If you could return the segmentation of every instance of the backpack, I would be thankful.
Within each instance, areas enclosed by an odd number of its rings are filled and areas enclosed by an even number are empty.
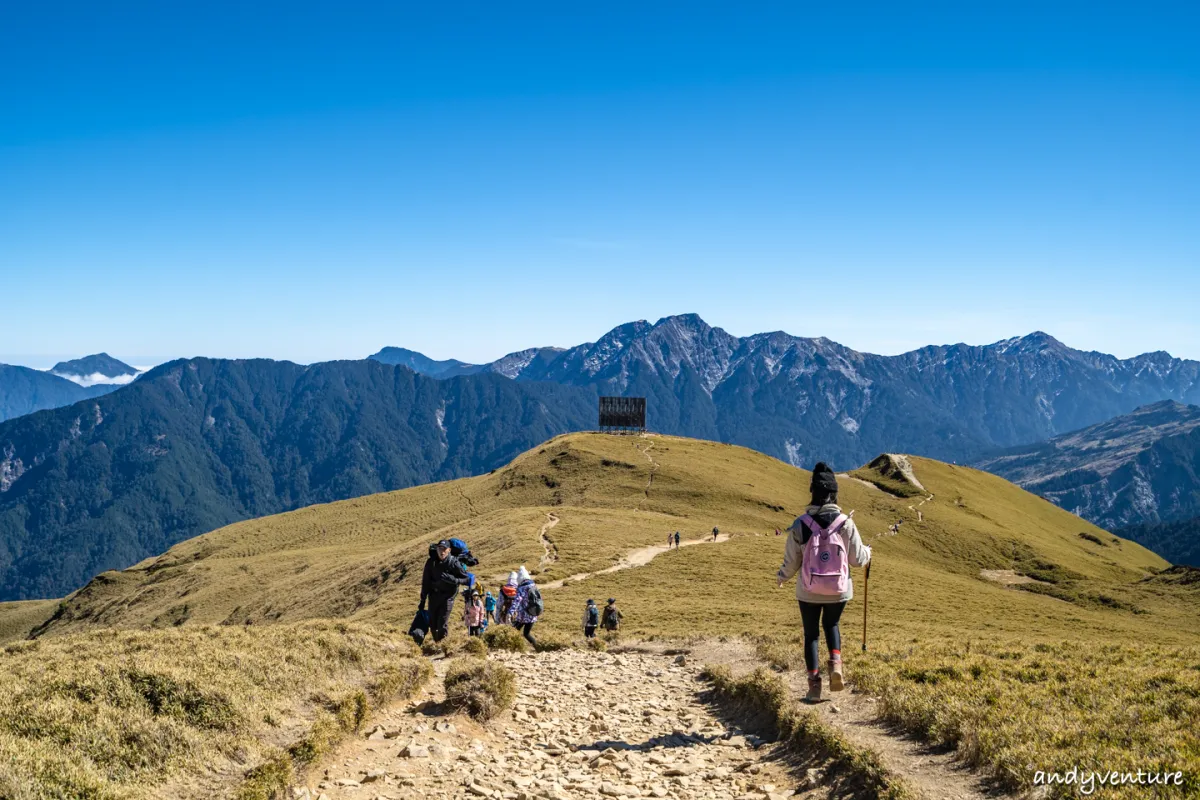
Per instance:
[[[824,528],[806,513],[799,521],[812,532],[807,543],[803,544],[801,574],[801,584],[804,590],[814,595],[839,596],[849,589],[849,560],[845,542],[840,531],[848,519],[846,515],[840,513],[828,528]]]
[[[409,634],[417,645],[422,644],[429,630],[429,614],[423,607],[416,612],[409,630]]]
[[[451,547],[451,555],[461,564],[465,567],[473,567],[479,565],[479,560],[470,552],[469,547],[463,540],[455,538],[448,540]],[[436,559],[436,542],[429,545],[429,556]]]
[[[449,540],[452,554],[466,567],[473,567],[479,565],[479,560],[471,553],[468,545],[463,539],[453,538]]]
[[[525,614],[531,616],[540,616],[544,611],[544,602],[539,589],[532,584],[527,592],[524,610]]]
[[[595,605],[587,606],[587,620],[586,624],[589,626],[597,626],[599,623],[599,610]]]

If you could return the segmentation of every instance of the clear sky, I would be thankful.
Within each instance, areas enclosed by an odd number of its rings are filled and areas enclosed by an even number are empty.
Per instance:
[[[738,335],[780,329],[888,354],[930,343],[985,343],[1041,328],[1070,345],[1128,356],[1153,349],[1200,359],[1200,12],[1196,3],[677,3],[389,3],[53,2],[5,3],[0,29],[0,360],[46,367],[58,357],[102,350],[134,362],[197,355],[315,360],[363,357],[388,344],[478,362],[524,347],[592,341],[620,322],[690,311]]]

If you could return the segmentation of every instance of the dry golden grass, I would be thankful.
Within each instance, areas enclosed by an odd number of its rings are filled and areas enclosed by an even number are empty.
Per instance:
[[[476,657],[460,658],[451,664],[444,679],[446,702],[453,708],[464,712],[481,721],[489,720],[513,705],[517,692],[515,672],[505,666]]]
[[[1032,788],[1037,770],[1065,774],[1074,767],[1091,772],[1184,772],[1185,784],[1166,796],[1194,797],[1200,794],[1200,648],[1165,647],[1152,644],[1121,644],[1068,641],[1055,644],[976,642],[969,644],[932,642],[897,644],[855,660],[851,676],[862,688],[880,695],[885,718],[935,743],[955,746],[967,762],[993,773],[1005,787],[1018,791]],[[1147,786],[1127,786],[1105,791],[1104,797],[1130,798],[1147,796]]]
[[[353,728],[367,708],[413,692],[431,673],[401,632],[335,623],[309,623],[263,627],[195,627],[166,631],[102,631],[10,644],[0,656],[0,797],[24,800],[59,798],[131,798],[228,794],[250,766],[264,762],[303,764],[316,758],[344,730]],[[279,748],[298,745],[310,749],[281,762]]]
[[[50,617],[59,605],[59,600],[36,600],[32,601],[20,601],[0,603],[0,644],[15,640],[28,638],[31,631]]]
[[[660,543],[677,528],[687,540],[705,537],[715,523],[733,539],[661,554],[645,566],[595,576],[545,592],[547,610],[534,636],[560,642],[577,637],[584,600],[617,597],[625,616],[621,636],[670,638],[757,635],[774,661],[792,664],[800,627],[792,586],[776,590],[774,577],[785,541],[772,535],[805,509],[809,474],[742,447],[668,437],[625,437],[578,434],[556,438],[490,475],[326,505],[234,525],[176,546],[166,554],[120,573],[107,573],[71,598],[46,633],[51,636],[101,625],[188,630],[200,622],[265,623],[326,617],[406,626],[415,607],[428,542],[452,534],[467,539],[483,561],[476,572],[490,579],[524,563],[536,572],[544,552],[539,532],[552,512],[560,522],[547,532],[555,556],[538,575],[543,582],[606,568],[634,548]],[[856,595],[842,620],[849,671],[871,681],[898,722],[939,741],[951,729],[977,762],[1020,784],[1008,770],[1014,756],[1042,765],[1060,764],[1070,748],[1053,740],[1032,750],[1013,749],[1012,742],[1053,737],[1062,712],[1052,703],[1020,707],[1021,699],[1041,689],[998,668],[989,687],[997,707],[1009,710],[1005,739],[985,747],[979,731],[995,727],[979,701],[977,679],[941,683],[954,716],[932,728],[925,724],[923,683],[905,677],[958,659],[969,643],[982,661],[993,658],[976,649],[984,642],[1007,642],[1027,660],[1055,658],[1058,672],[1092,668],[1088,649],[1150,642],[1173,669],[1184,670],[1200,640],[1197,587],[1154,577],[1167,563],[1135,543],[1120,540],[995,476],[914,457],[913,468],[933,500],[892,494],[843,478],[840,498],[875,551],[870,590],[872,651],[864,660],[857,656],[862,616],[862,574],[855,570]],[[1128,758],[1177,758],[1182,766],[1196,766],[1194,740],[1184,736],[1185,721],[1165,711],[1154,717],[1157,749],[1145,738],[1130,739]],[[1118,703],[1103,703],[1070,723],[1098,741],[1129,724]],[[1010,570],[1039,579],[1054,595],[1030,592],[981,579],[980,570]],[[1135,691],[1125,695],[1139,714],[1154,715],[1158,697]],[[1174,695],[1180,704],[1193,686],[1189,672]],[[1099,759],[1111,751],[1098,744],[1079,753]],[[883,535],[896,520],[904,520],[899,536]],[[1116,692],[1119,686],[1083,683],[1095,691]],[[1131,671],[1140,659],[1128,654],[1123,662]]]

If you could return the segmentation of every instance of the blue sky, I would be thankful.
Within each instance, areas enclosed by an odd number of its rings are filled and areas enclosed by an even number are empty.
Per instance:
[[[316,360],[361,357],[391,344],[439,356],[483,361],[523,347],[592,341],[620,322],[692,311],[738,335],[771,330],[832,338],[858,349],[891,354],[929,343],[984,343],[1042,328],[1073,346],[1128,355],[1159,349],[1200,359],[1200,16],[1194,4],[1013,3],[867,4],[388,4],[9,3],[0,30],[0,361],[47,366],[59,357],[103,350],[135,362],[198,355]]]

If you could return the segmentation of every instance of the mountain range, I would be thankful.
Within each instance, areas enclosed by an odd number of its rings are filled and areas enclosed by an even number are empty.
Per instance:
[[[1130,537],[1154,549],[1174,563],[1189,563],[1188,549],[1177,546],[1186,539],[1172,534],[1169,529],[1148,527],[1138,532],[1126,526],[1186,520],[1200,517],[1200,407],[1165,400],[1039,444],[1015,449],[979,462],[977,466],[1007,478],[1074,513],[1110,530],[1125,529]],[[1157,542],[1159,534],[1168,536]]]
[[[1164,399],[1200,402],[1200,363],[1154,353],[1127,359],[1070,349],[1042,332],[985,346],[932,346],[895,357],[860,353],[831,341],[771,333],[737,338],[691,314],[619,326],[593,344],[521,351],[484,365],[434,361],[411,351],[387,348],[371,359],[299,366],[285,361],[192,359],[164,364],[108,395],[0,423],[0,600],[61,596],[103,569],[125,567],[187,538],[228,523],[323,502],[485,472],[557,433],[594,428],[599,394],[647,396],[649,424],[657,432],[742,444],[798,466],[824,460],[841,470],[857,467],[882,452],[904,452],[960,462],[1076,430]]]
[[[61,407],[112,391],[115,387],[111,385],[95,385],[86,387],[65,378],[44,371],[21,366],[0,364],[0,422],[41,410]]]
[[[228,361],[201,358],[164,364],[119,391],[78,404],[0,423],[0,600],[62,596],[103,570],[128,566],[179,541],[232,522],[313,504],[485,472],[507,462],[516,454],[560,432],[586,427],[595,415],[595,394],[573,387],[517,383],[492,374],[437,381],[405,369],[368,361],[332,362],[307,366],[266,360]]]
[[[883,451],[900,450],[946,460],[973,460],[1000,449],[1039,441],[1106,420],[1163,399],[1200,403],[1200,363],[1157,352],[1126,359],[1075,350],[1040,332],[983,346],[932,346],[892,357],[861,353],[824,338],[802,338],[779,332],[737,338],[691,314],[621,325],[596,341],[569,348],[536,348],[513,353],[486,365],[471,365],[458,361],[435,362],[411,351],[388,347],[372,359],[400,359],[412,369],[432,376],[445,369],[496,373],[519,381],[544,381],[589,388],[600,394],[647,396],[649,428],[660,432],[743,444],[797,465],[826,460],[842,469],[856,467]]]

